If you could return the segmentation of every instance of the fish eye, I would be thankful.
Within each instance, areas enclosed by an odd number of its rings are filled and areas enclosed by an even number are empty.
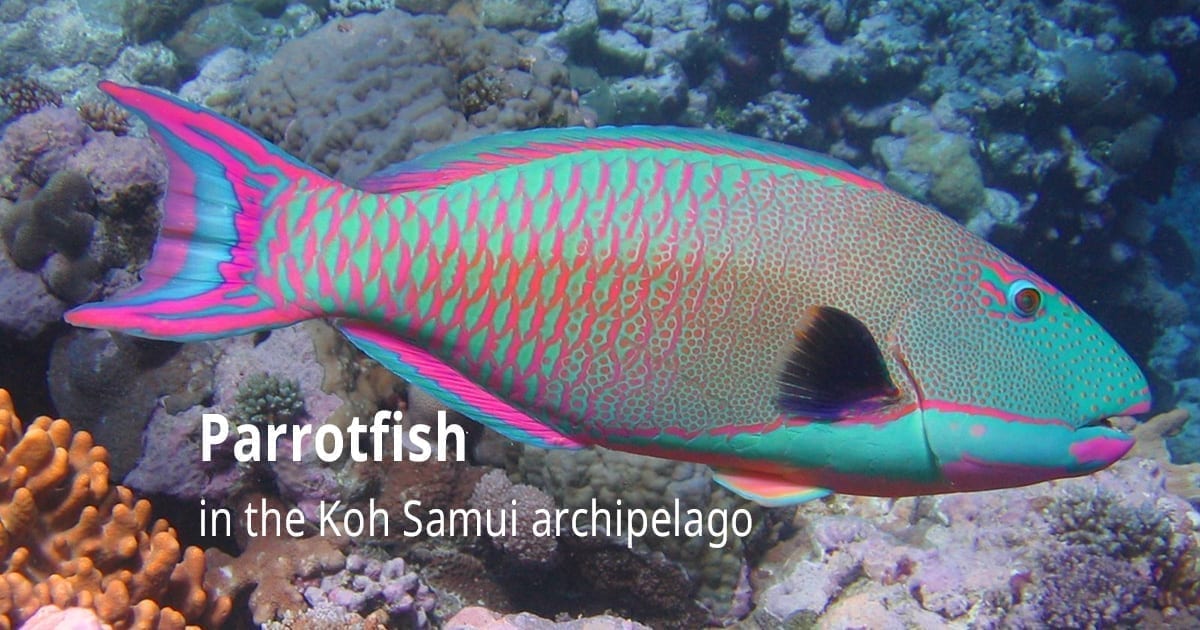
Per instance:
[[[1011,285],[1008,292],[1009,303],[1015,312],[1022,317],[1033,317],[1039,310],[1042,303],[1042,292],[1030,282],[1023,280],[1018,280]]]

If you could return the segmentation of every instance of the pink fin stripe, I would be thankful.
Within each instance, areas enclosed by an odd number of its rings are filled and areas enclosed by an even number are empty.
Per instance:
[[[452,408],[485,424],[512,439],[545,447],[580,448],[586,444],[556,431],[547,425],[499,398],[468,379],[426,350],[397,337],[385,329],[364,322],[341,320],[336,325],[356,346],[391,370],[414,383],[443,395],[439,397]]]
[[[123,331],[149,338],[183,341],[210,339],[229,336],[231,331],[265,330],[310,317],[308,313],[294,309],[280,311],[270,310],[245,311],[221,315],[207,315],[203,317],[188,317],[189,310],[164,308],[155,303],[154,307],[135,308],[116,307],[107,308],[102,304],[95,307],[80,307],[68,313],[67,321],[75,326]],[[177,315],[178,319],[170,319],[168,315]]]

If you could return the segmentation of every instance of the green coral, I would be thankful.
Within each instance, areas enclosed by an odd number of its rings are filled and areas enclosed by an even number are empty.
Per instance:
[[[737,124],[738,118],[740,111],[734,106],[730,104],[721,104],[716,107],[712,115],[712,125],[716,128],[724,130],[729,130],[734,129]]]
[[[16,204],[0,203],[0,237],[12,261],[20,268],[31,271],[37,271],[53,253],[58,252],[71,261],[84,259],[92,240],[96,222],[91,214],[96,204],[94,192],[86,177],[74,171],[63,170],[55,173],[43,188],[39,189],[31,185],[26,186]],[[63,299],[84,299],[85,295],[62,295]]]
[[[237,421],[260,425],[272,425],[294,421],[305,411],[305,405],[298,381],[293,379],[281,379],[268,373],[264,372],[252,375],[238,387],[234,416]]]

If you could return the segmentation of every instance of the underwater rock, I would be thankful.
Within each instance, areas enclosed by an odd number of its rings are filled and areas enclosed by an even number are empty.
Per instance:
[[[476,10],[480,21],[484,26],[504,31],[519,29],[529,29],[537,31],[549,31],[555,29],[562,24],[562,2],[555,0],[478,0]]]
[[[155,203],[165,184],[165,162],[150,140],[92,130],[75,108],[45,107],[11,123],[0,141],[0,198],[0,239],[8,256],[22,269],[39,272],[47,290],[65,303],[74,305],[113,288],[121,276],[106,274],[112,269],[135,265],[148,257],[157,224]]]
[[[314,9],[303,3],[292,3],[276,18],[265,17],[262,13],[247,5],[222,3],[206,6],[192,14],[178,31],[166,41],[166,45],[178,56],[183,67],[193,69],[201,66],[208,57],[224,49],[233,48],[256,54],[271,53],[286,41],[299,37],[321,25],[321,18]]]
[[[228,48],[216,53],[207,58],[196,77],[182,85],[179,92],[181,98],[220,110],[224,109],[239,97],[247,81],[265,60],[258,58],[238,49]]]
[[[76,0],[50,0],[32,4],[20,19],[6,23],[0,23],[0,76],[14,76],[22,74],[32,68],[50,69],[86,64],[103,68],[113,62],[122,46],[124,34],[117,15],[102,11],[85,12],[80,9]]]
[[[39,274],[22,270],[13,263],[8,255],[0,251],[0,334],[13,336],[19,340],[28,340],[39,336],[49,328],[60,323],[63,314],[69,305],[50,293]],[[0,222],[6,212],[7,200],[0,199]]]
[[[1120,172],[1131,172],[1140,167],[1150,159],[1154,145],[1163,127],[1163,122],[1158,116],[1146,115],[1121,131],[1113,137],[1108,154],[1107,162],[1113,168]]]
[[[568,87],[566,68],[535,48],[524,47],[513,37],[438,16],[412,16],[398,10],[372,15],[360,15],[325,26],[282,47],[272,60],[250,81],[238,117],[245,124],[317,168],[349,182],[448,143],[499,131],[582,123],[582,116]],[[486,70],[491,78],[485,81],[476,74]],[[464,100],[475,103],[469,113]]]
[[[6,127],[0,143],[0,194],[13,200],[27,182],[43,187],[53,174],[65,168],[68,159],[82,148],[94,133],[72,108],[58,107],[43,107],[35,112],[21,117]]]
[[[108,448],[111,454],[110,464],[113,476],[119,479],[132,469],[143,453],[140,436],[157,409],[174,413],[188,408],[211,395],[212,375],[210,348],[201,344],[183,345],[137,339],[106,331],[74,329],[56,340],[51,355],[48,379],[51,395],[59,412],[72,416],[80,427],[91,432],[98,443]],[[182,453],[169,456],[159,455],[167,466],[177,466]]]
[[[177,88],[180,80],[180,61],[175,52],[161,42],[155,41],[147,44],[130,46],[123,49],[117,59],[112,65],[110,71],[113,76],[122,78],[122,80],[160,87],[171,90]]]
[[[279,495],[293,502],[315,521],[320,500],[353,499],[362,493],[364,483],[349,460],[333,466],[317,461],[311,441],[302,445],[303,461],[293,462],[290,456],[279,456],[276,461],[242,465],[233,460],[232,451],[225,450],[211,462],[202,462],[198,441],[203,413],[221,413],[234,422],[252,421],[233,415],[247,405],[239,400],[249,379],[267,372],[277,379],[294,382],[304,401],[303,411],[292,422],[318,425],[337,421],[347,401],[322,389],[327,377],[310,330],[323,324],[314,323],[273,331],[264,338],[246,336],[202,344],[186,344],[209,353],[210,391],[204,398],[190,398],[187,405],[154,412],[146,432],[143,452],[126,480],[133,487],[186,500],[208,499],[219,503],[239,491],[247,490],[270,480]],[[280,438],[281,453],[290,453],[292,446],[288,438]],[[231,448],[234,440],[231,436],[224,448]],[[289,357],[282,363],[278,357]],[[348,397],[344,390],[335,390]]]
[[[1162,57],[1143,57],[1131,51],[1117,51],[1110,54],[1103,54],[1082,46],[1072,46],[1063,51],[1060,58],[1065,72],[1063,100],[1070,107],[1069,114],[1080,124],[1131,122],[1144,115],[1162,99],[1174,91],[1177,82],[1174,74]]]
[[[684,111],[687,106],[687,78],[679,64],[671,62],[664,67],[655,75],[622,79],[611,84],[610,88],[612,97],[612,119],[600,121],[615,124],[652,123],[666,123]]]
[[[121,19],[126,32],[130,35],[136,45],[154,40],[162,39],[179,28],[191,13],[203,4],[202,0],[125,0],[121,10]]]
[[[330,0],[329,5],[329,10],[334,13],[343,16],[350,16],[362,13],[376,13],[403,4],[395,0]],[[414,11],[421,12],[419,8],[399,7]],[[442,13],[445,11],[434,11],[438,13]]]

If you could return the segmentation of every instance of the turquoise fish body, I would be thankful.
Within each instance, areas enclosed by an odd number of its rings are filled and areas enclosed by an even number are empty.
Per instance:
[[[172,165],[162,235],[138,288],[120,298],[77,308],[66,317],[74,324],[163,339],[206,340],[326,317],[369,355],[458,410],[516,440],[545,447],[604,447],[712,465],[721,484],[766,504],[785,504],[837,492],[889,496],[992,489],[1093,472],[1123,456],[1133,439],[1103,424],[1108,417],[1148,410],[1148,386],[1134,362],[1100,326],[1054,287],[952,221],[827,157],[773,143],[696,130],[651,128],[542,130],[500,135],[426,155],[348,187],[321,175],[228,120],[162,94],[105,83],[102,88],[145,120]]]

